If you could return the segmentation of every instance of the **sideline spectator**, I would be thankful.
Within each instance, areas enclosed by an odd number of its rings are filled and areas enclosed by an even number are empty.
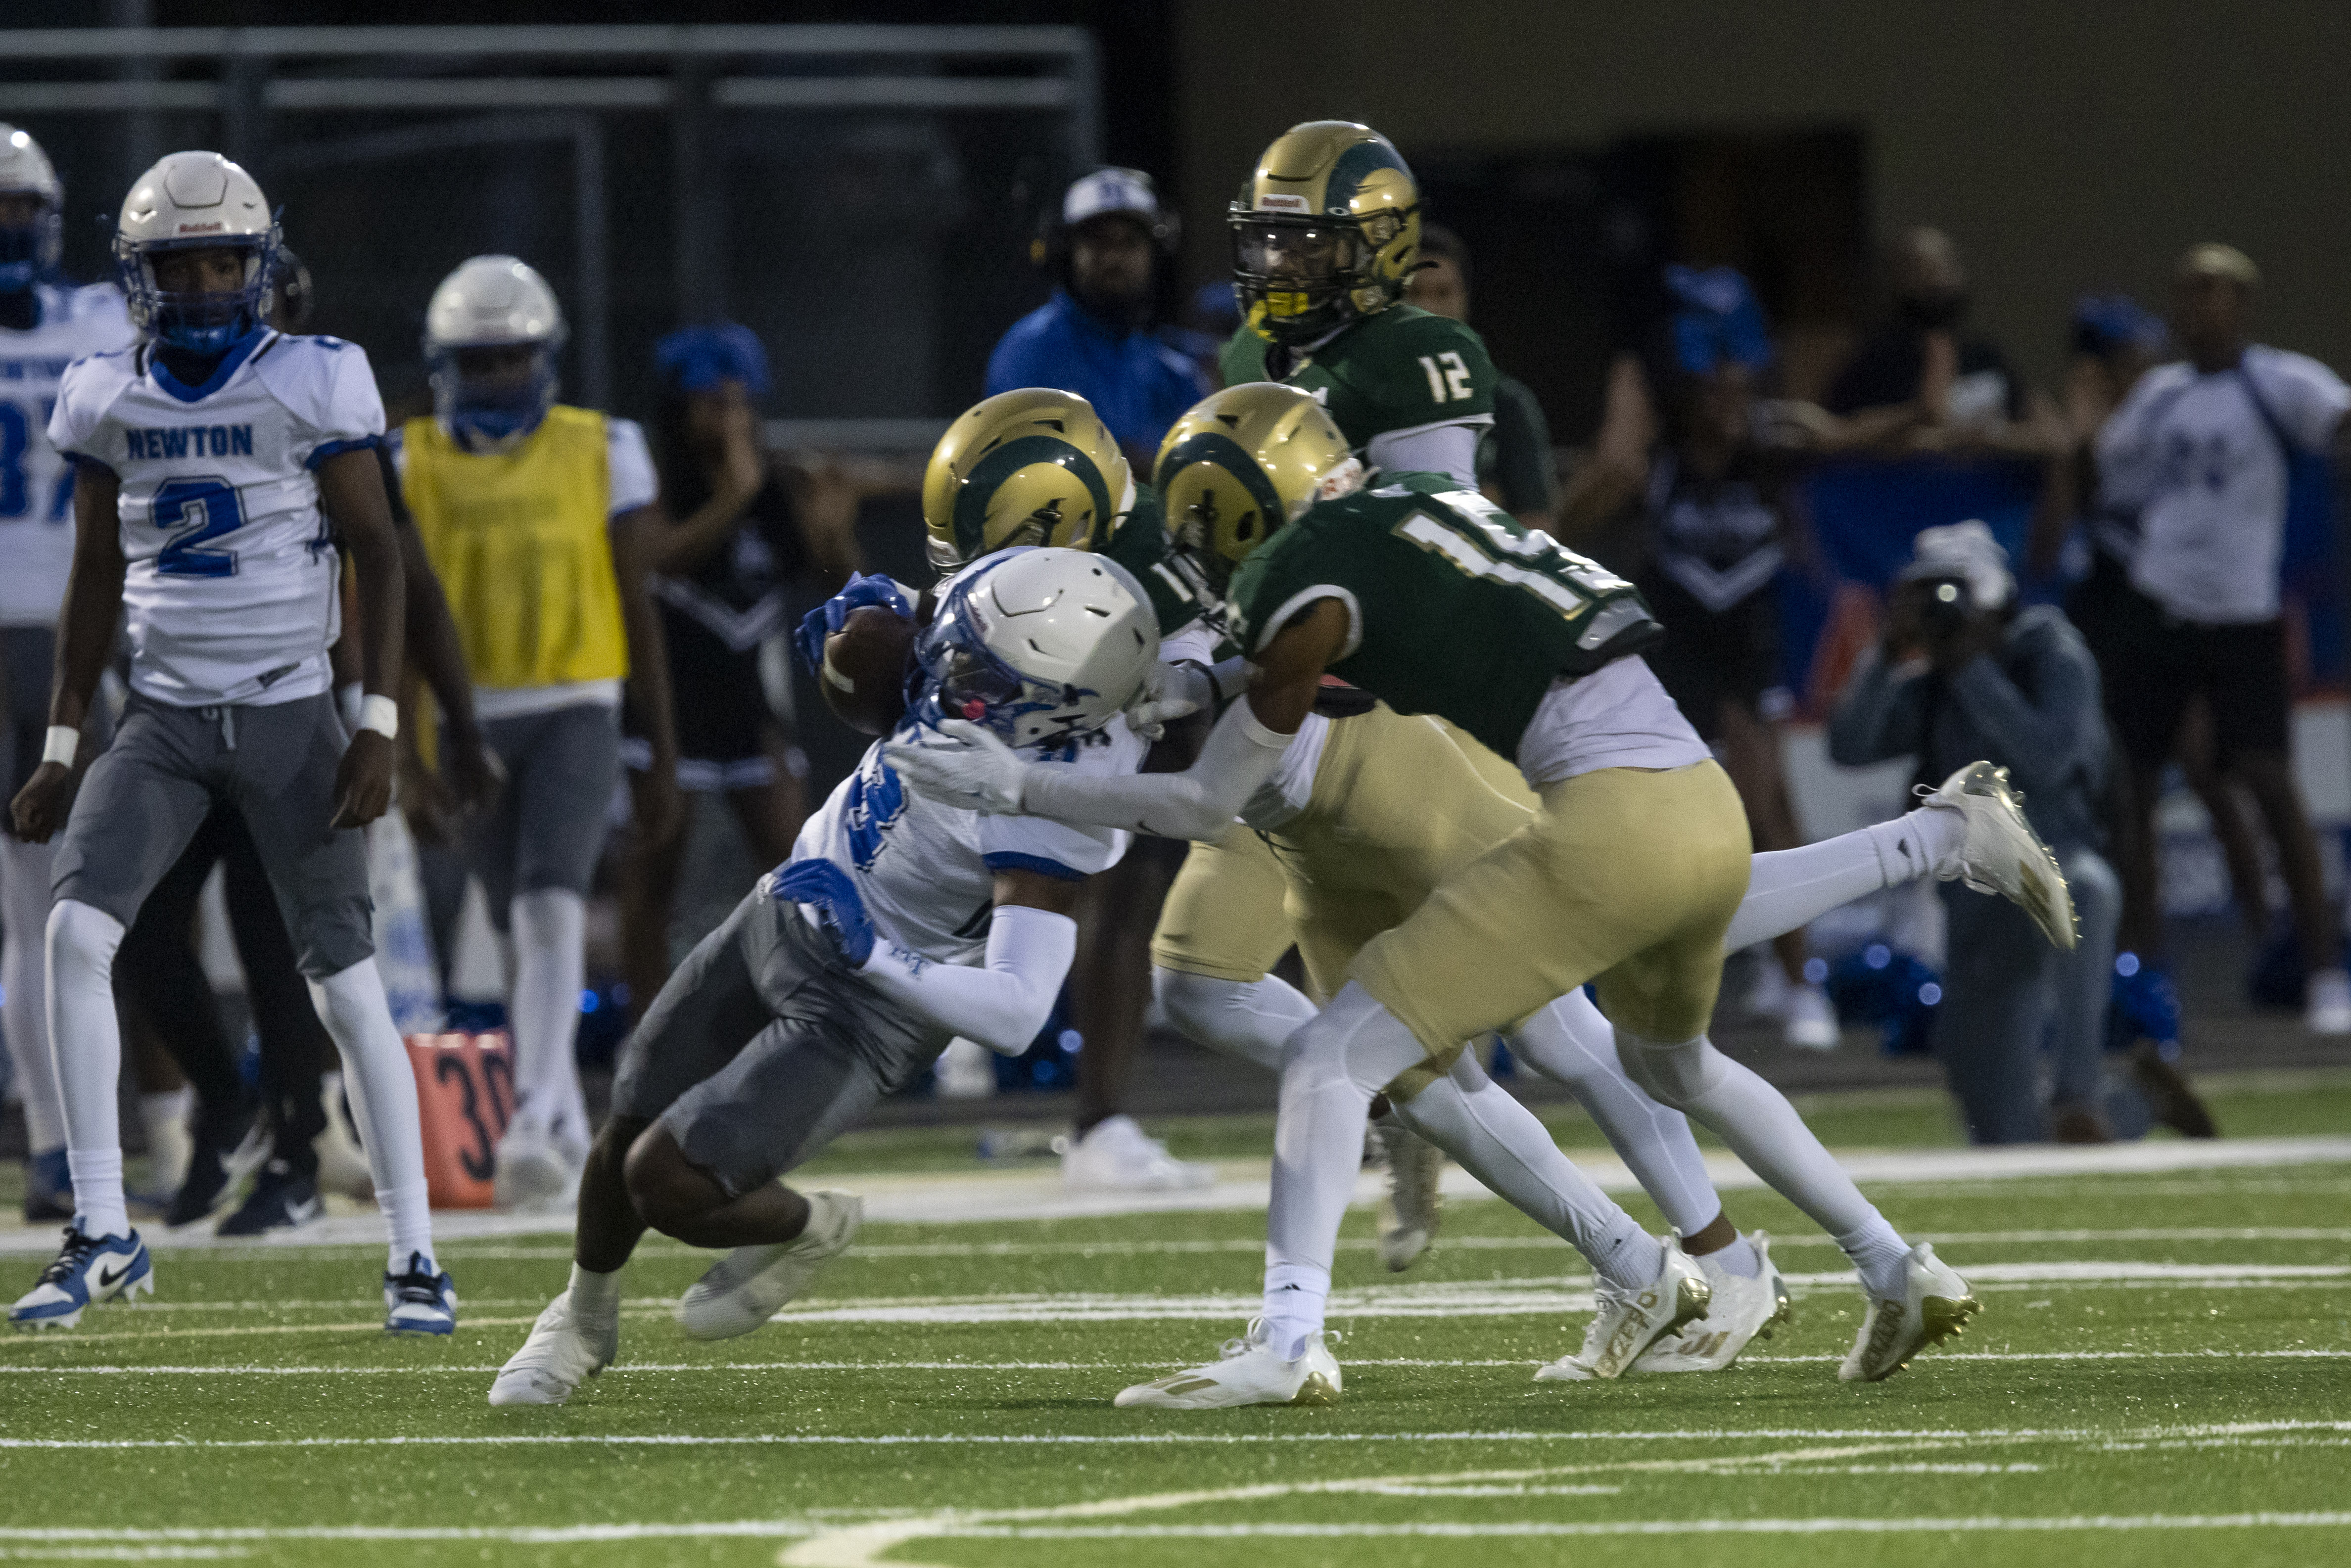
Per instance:
[[[1478,451],[1478,474],[1482,491],[1529,529],[1554,531],[1559,509],[1557,465],[1548,423],[1534,392],[1516,378],[1500,374],[1495,387],[1493,425]],[[1469,319],[1470,268],[1468,248],[1452,230],[1425,222],[1420,245],[1421,264],[1405,283],[1405,303],[1462,322]]]
[[[2280,581],[2291,486],[2295,465],[2329,453],[2341,434],[2351,391],[2331,370],[2306,356],[2248,342],[2248,323],[2260,274],[2242,251],[2208,243],[2189,249],[2177,267],[2174,330],[2187,359],[2147,372],[2097,436],[2101,513],[2129,570],[2105,632],[2115,677],[2105,700],[2130,770],[2122,870],[2129,893],[2126,939],[2143,967],[2159,966],[2162,946],[2154,817],[2163,768],[2179,742],[2185,708],[2199,695],[2209,703],[2216,765],[2252,793],[2276,849],[2306,978],[2305,1025],[2314,1034],[2351,1034],[2351,993],[2313,832],[2290,762],[2291,721]]]
[[[1115,167],[1097,170],[1074,183],[1064,195],[1060,216],[1040,240],[1040,257],[1053,276],[1054,293],[1048,302],[1010,327],[991,355],[987,371],[986,395],[1033,385],[1069,391],[1086,398],[1122,444],[1137,474],[1148,474],[1161,440],[1177,417],[1212,389],[1197,364],[1161,333],[1161,273],[1169,266],[1178,232],[1176,217],[1161,210],[1149,175]]]
[[[2135,516],[2102,513],[2095,447],[2097,434],[2149,369],[2169,357],[2170,339],[2162,320],[2126,296],[2086,296],[2075,305],[2063,406],[2070,448],[2053,462],[2032,531],[2029,569],[2034,579],[2072,579],[2064,609],[2100,664],[2102,687],[2109,693],[2130,676],[2115,664],[2132,655],[2127,632],[2130,600],[2129,565],[2137,539]],[[2256,945],[2268,936],[2267,880],[2258,844],[2234,789],[2214,767],[2210,702],[2201,695],[2189,698],[2174,756],[2189,786],[2205,808],[2222,853],[2240,916]],[[2117,868],[2125,873],[2120,946],[2132,950],[2158,919],[2153,888],[2135,889],[2130,871],[2127,768],[2116,768],[2109,813]],[[2176,1040],[2178,1004],[2161,970],[2150,967],[2116,978],[2126,1012],[2136,1019],[2162,1018],[2161,1037]]]
[[[1831,758],[1847,767],[1915,755],[1921,780],[1936,781],[1977,758],[2008,768],[2034,828],[2053,850],[2071,886],[2080,924],[2080,945],[2069,955],[2052,948],[2022,909],[1945,885],[1949,964],[1935,1045],[1974,1143],[2103,1142],[2111,1137],[2101,1111],[2102,1053],[2119,890],[2114,873],[2097,851],[2097,800],[2107,754],[2096,667],[2074,630],[2053,606],[2020,609],[2004,552],[1981,521],[1924,529],[1891,599],[1883,645],[1849,685],[1827,729]],[[2035,1057],[2044,1038],[2050,1042],[2055,1083],[2044,1119]]]
[[[789,627],[786,587],[805,575],[823,596],[836,591],[859,564],[855,528],[861,488],[835,464],[777,473],[759,447],[753,402],[770,388],[768,361],[758,339],[743,325],[725,322],[673,331],[655,347],[662,392],[651,437],[664,522],[644,542],[667,654],[678,747],[677,786],[688,795],[723,795],[756,862],[766,867],[786,860],[806,813],[800,779],[808,765],[768,697],[760,669],[762,645]],[[671,972],[670,935],[690,815],[681,811],[664,833],[640,833],[630,845],[622,876],[622,939],[632,1017],[641,1017]],[[621,749],[634,789],[642,788],[654,752],[641,723],[631,721]]]
[[[1823,402],[1829,412],[1844,417],[1925,399],[1936,405],[1936,421],[1903,430],[1902,444],[1910,449],[1950,449],[2038,445],[2027,433],[2016,428],[2029,413],[2025,390],[2000,347],[1987,336],[1963,329],[1970,304],[1967,273],[1956,244],[1941,230],[1922,226],[1905,231],[1889,250],[1888,264],[1894,289],[1893,316],[1865,341],[1834,382]],[[1936,386],[1937,350],[1948,346],[1951,358],[1947,382]]]

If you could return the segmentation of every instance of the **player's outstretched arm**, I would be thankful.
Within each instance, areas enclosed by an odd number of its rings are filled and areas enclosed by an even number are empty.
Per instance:
[[[57,635],[57,650],[50,710],[50,737],[43,762],[11,804],[16,836],[28,842],[46,842],[64,823],[70,802],[74,755],[99,682],[113,645],[127,566],[120,548],[118,476],[97,463],[78,464],[74,492],[76,543]]]
[[[1247,696],[1228,709],[1211,732],[1196,762],[1180,773],[1105,777],[1025,760],[980,727],[950,720],[941,727],[946,745],[898,740],[884,747],[888,762],[918,789],[952,805],[995,814],[1029,814],[1079,824],[1134,830],[1170,837],[1207,840],[1219,836],[1251,797],[1273,776],[1288,746],[1312,708],[1322,672],[1343,653],[1349,630],[1348,612],[1335,600],[1312,604],[1271,638],[1260,653]]]
[[[404,570],[378,460],[371,448],[352,448],[328,457],[317,469],[320,502],[351,556],[360,603],[360,626],[365,713],[339,768],[336,811],[329,825],[336,829],[360,827],[376,820],[389,807],[395,763],[396,692],[402,668],[404,623]]]

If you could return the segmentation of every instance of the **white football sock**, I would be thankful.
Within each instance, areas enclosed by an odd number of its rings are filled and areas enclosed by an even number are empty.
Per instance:
[[[584,1146],[590,1134],[577,1068],[575,1047],[584,976],[585,904],[579,894],[561,889],[544,889],[517,895],[509,906],[515,960],[509,1012],[514,1040],[517,1102],[514,1120]]]
[[[361,1134],[379,1207],[388,1220],[390,1272],[405,1273],[411,1253],[422,1253],[431,1264],[434,1251],[415,1082],[403,1044],[393,1023],[379,974],[371,956],[326,978],[308,981],[313,1002],[341,1058],[346,1089]]]
[[[1707,1255],[1729,1272],[1743,1278],[1756,1278],[1761,1270],[1761,1259],[1747,1238],[1740,1235],[1729,1245]]]
[[[1360,1166],[1369,1102],[1394,1078],[1426,1056],[1409,1030],[1352,981],[1324,1011],[1296,1033],[1285,1052],[1280,1086],[1268,1229],[1264,1329],[1267,1344],[1284,1360],[1302,1355],[1309,1337],[1322,1327],[1337,1233]]]
[[[1489,1188],[1579,1249],[1604,1281],[1621,1289],[1637,1290],[1655,1280],[1662,1264],[1661,1246],[1566,1157],[1534,1114],[1487,1076],[1466,1050],[1450,1073],[1394,1107],[1396,1117],[1446,1153]]]
[[[50,1048],[47,1007],[45,936],[50,907],[55,844],[34,844],[0,835],[0,990],[5,990],[5,1003],[0,1003],[0,1031],[4,1031],[15,1073],[15,1092],[25,1106],[29,1154],[38,1156],[66,1146],[67,1137],[63,1108]]]
[[[74,1174],[75,1205],[85,1231],[93,1236],[130,1234],[124,1200],[117,1095],[121,1057],[120,1030],[111,985],[111,965],[125,931],[120,922],[92,905],[64,899],[51,908],[47,929],[48,1034],[66,1124],[69,1165]]]
[[[620,1302],[621,1271],[599,1272],[587,1270],[575,1262],[571,1270],[568,1288],[570,1308],[575,1318],[592,1319],[616,1316]]]
[[[1646,1040],[1620,1027],[1615,1031],[1620,1058],[1627,1073],[1661,1102],[1682,1110],[1720,1136],[1747,1166],[1834,1238],[1861,1271],[1865,1285],[1874,1296],[1900,1295],[1904,1284],[1898,1262],[1908,1248],[1825,1149],[1782,1094],[1762,1078],[1719,1051],[1703,1034],[1680,1043]]]
[[[1154,969],[1155,993],[1172,1027],[1194,1042],[1280,1071],[1284,1043],[1296,1030],[1315,1016],[1317,1010],[1308,998],[1283,980],[1270,975],[1255,982],[1227,980],[1160,967]]]
[[[184,1178],[193,1155],[193,1143],[188,1123],[195,1097],[193,1087],[184,1083],[178,1089],[140,1095],[141,1118],[147,1136],[150,1161],[149,1189],[165,1193],[175,1192]]]
[[[1568,1087],[1674,1229],[1693,1236],[1713,1222],[1724,1210],[1685,1116],[1643,1092],[1620,1066],[1614,1032],[1589,998],[1579,988],[1529,1019],[1509,1039],[1510,1047],[1531,1069]],[[1639,1283],[1654,1279],[1654,1268]]]

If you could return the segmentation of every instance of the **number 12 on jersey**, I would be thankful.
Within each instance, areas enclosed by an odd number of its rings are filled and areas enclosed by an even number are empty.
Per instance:
[[[1447,351],[1437,355],[1419,357],[1418,361],[1427,378],[1434,402],[1469,401],[1472,397],[1471,372],[1458,351]]]

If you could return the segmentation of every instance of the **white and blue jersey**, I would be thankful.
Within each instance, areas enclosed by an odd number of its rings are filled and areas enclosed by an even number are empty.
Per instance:
[[[78,361],[65,375],[49,433],[59,451],[111,470],[120,481],[119,510],[133,689],[151,699],[178,706],[282,703],[326,692],[331,681],[326,651],[339,632],[338,559],[320,508],[315,468],[329,457],[380,441],[385,425],[379,394],[363,350],[330,337],[292,337],[264,329],[238,343],[201,387],[182,385],[145,346]]]
[[[975,964],[984,956],[993,905],[993,878],[999,870],[1025,870],[1075,881],[1108,869],[1121,858],[1129,836],[1122,831],[1069,825],[1040,818],[986,814],[949,806],[908,789],[885,762],[878,741],[804,825],[792,851],[793,861],[824,857],[841,868],[853,879],[879,937],[943,964]],[[1147,747],[1119,717],[1050,753],[1024,749],[1023,758],[1109,775],[1134,772]]]
[[[27,329],[0,328],[0,627],[54,626],[61,605],[73,554],[72,464],[52,443],[48,429],[65,372],[74,361],[125,348],[136,340],[120,292],[110,285],[69,287],[36,285],[37,321]]]

